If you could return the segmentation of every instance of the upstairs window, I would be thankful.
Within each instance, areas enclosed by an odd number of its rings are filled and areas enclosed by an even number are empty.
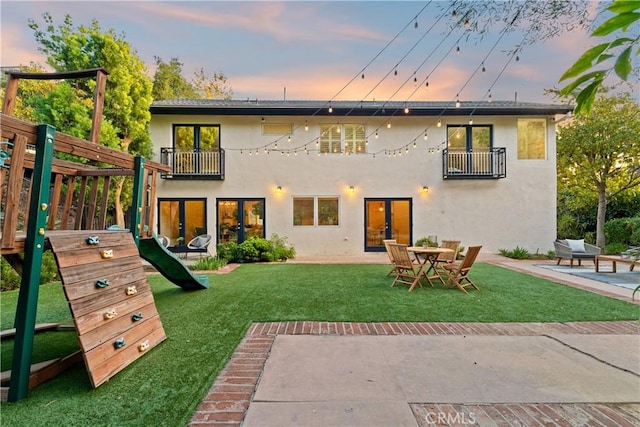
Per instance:
[[[332,125],[320,125],[320,152],[326,154],[331,153],[362,154],[366,153],[366,149],[365,126],[361,124],[336,124]]]
[[[220,125],[174,125],[174,149],[182,151],[192,151],[197,150],[208,151],[220,149]]]
[[[526,118],[517,120],[517,153],[519,160],[542,159],[547,159],[546,148],[546,119],[540,118]]]

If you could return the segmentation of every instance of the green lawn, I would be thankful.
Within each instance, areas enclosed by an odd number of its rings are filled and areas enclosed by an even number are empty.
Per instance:
[[[640,318],[640,307],[488,264],[476,264],[470,275],[482,290],[465,295],[456,289],[419,288],[408,294],[405,286],[390,288],[391,278],[385,277],[390,267],[383,265],[309,265],[285,264],[243,265],[228,275],[210,275],[211,289],[186,293],[157,274],[148,276],[168,339],[99,388],[92,389],[84,366],[80,365],[31,391],[28,398],[16,403],[3,403],[1,409],[2,426],[9,426],[184,426],[245,333],[252,321],[314,320],[323,321],[419,321],[554,322],[604,320],[636,320]],[[37,322],[61,321],[68,324],[72,323],[61,286],[54,284],[41,287]],[[77,346],[75,333],[45,333],[36,338],[35,357],[40,360],[72,352]],[[1,293],[1,323],[3,330],[12,326],[17,292]],[[10,368],[12,346],[11,341],[2,343],[2,370]]]

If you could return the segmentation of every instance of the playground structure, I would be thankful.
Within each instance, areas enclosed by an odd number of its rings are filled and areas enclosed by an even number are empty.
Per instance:
[[[144,272],[140,257],[147,259],[164,275],[185,290],[208,288],[206,277],[193,275],[183,263],[160,243],[152,232],[155,222],[155,190],[159,174],[171,172],[168,166],[98,145],[107,73],[103,68],[49,74],[9,72],[0,124],[0,206],[1,222],[0,253],[22,277],[14,326],[15,339],[9,387],[2,389],[2,400],[16,401],[26,397],[29,388],[52,377],[70,365],[84,359],[93,387],[99,386],[166,338]],[[89,141],[58,132],[51,126],[28,123],[11,116],[20,79],[71,79],[95,77],[94,109]],[[36,371],[31,366],[34,337],[37,330],[56,329],[57,325],[35,325],[42,258],[44,250],[53,250],[82,350],[76,354],[42,365],[43,369]],[[110,189],[120,177],[133,177],[133,191],[128,230],[107,230]]]

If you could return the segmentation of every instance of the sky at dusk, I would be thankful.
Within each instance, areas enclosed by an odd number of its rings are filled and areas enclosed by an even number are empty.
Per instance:
[[[51,13],[57,26],[69,13],[75,26],[90,25],[94,18],[104,31],[112,28],[126,39],[148,67],[149,75],[153,75],[156,55],[166,62],[175,57],[183,64],[184,74],[189,80],[200,67],[208,74],[222,73],[227,77],[235,99],[249,99],[378,100],[411,101],[442,100],[486,100],[489,89],[493,100],[512,100],[517,96],[520,101],[555,102],[544,90],[560,86],[558,78],[594,41],[589,39],[588,30],[574,30],[555,39],[523,48],[518,54],[518,61],[508,53],[521,42],[523,32],[515,31],[500,38],[501,24],[482,38],[466,33],[463,24],[450,32],[449,3],[434,1],[284,1],[71,1],[1,1],[0,6],[1,31],[0,66],[7,67],[34,62],[45,63],[28,23],[30,18],[43,25],[42,12]],[[597,2],[593,2],[593,13],[597,12]]]

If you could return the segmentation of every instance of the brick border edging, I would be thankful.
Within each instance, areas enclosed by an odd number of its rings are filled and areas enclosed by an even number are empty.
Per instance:
[[[595,334],[636,335],[640,334],[640,321],[621,321],[546,323],[414,322],[382,322],[378,323],[358,322],[294,321],[290,322],[260,322],[252,324],[229,360],[196,410],[190,422],[189,426],[240,426],[248,409],[274,342],[277,335],[449,335],[491,335],[514,336],[535,336],[549,334]]]

